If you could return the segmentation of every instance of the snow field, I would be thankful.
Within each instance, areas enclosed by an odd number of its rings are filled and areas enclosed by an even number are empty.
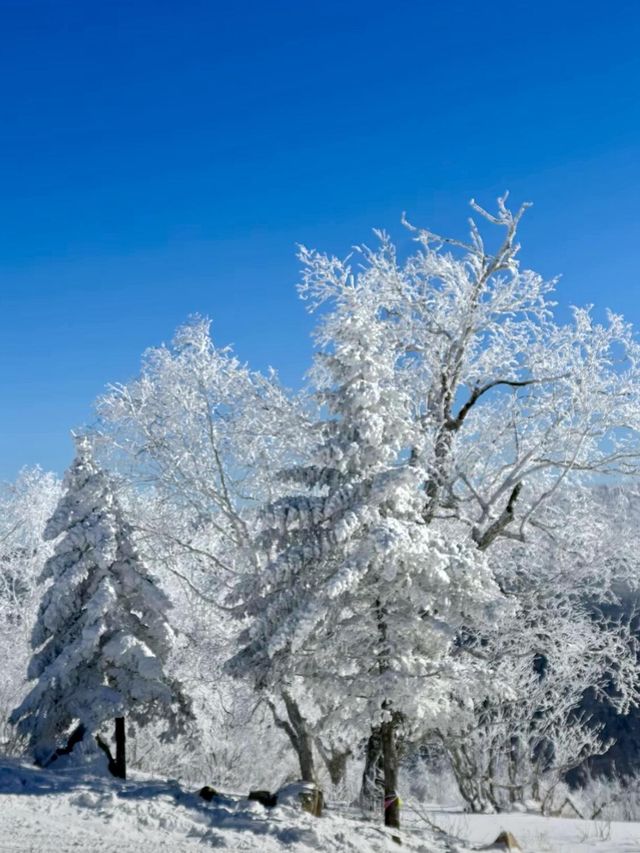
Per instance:
[[[125,783],[72,770],[58,772],[38,770],[23,764],[7,761],[0,763],[0,849],[3,853],[146,853],[157,850],[170,850],[179,853],[209,849],[263,853],[329,851],[333,853],[379,853],[401,849],[415,853],[464,853],[487,848],[503,829],[511,831],[521,845],[523,853],[638,853],[640,849],[640,823],[547,818],[531,814],[469,815],[435,805],[426,806],[408,801],[403,811],[402,848],[398,848],[381,824],[363,818],[357,810],[330,804],[323,818],[318,820],[287,804],[271,810],[237,795],[223,797],[207,804],[192,791],[185,791],[177,782],[148,779],[139,774]]]

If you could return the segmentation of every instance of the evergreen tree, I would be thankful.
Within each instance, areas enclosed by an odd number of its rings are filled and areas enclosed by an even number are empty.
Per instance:
[[[423,518],[423,474],[405,454],[411,400],[397,381],[396,356],[373,300],[355,286],[342,292],[335,310],[324,317],[314,379],[328,416],[323,425],[323,437],[308,465],[287,470],[282,475],[298,488],[289,496],[275,502],[265,511],[259,543],[267,559],[263,572],[240,585],[241,613],[252,617],[240,650],[231,663],[233,673],[252,673],[260,686],[293,686],[301,678],[305,692],[324,709],[325,721],[358,733],[360,738],[374,735],[381,745],[384,783],[385,823],[399,826],[397,784],[399,728],[411,735],[445,713],[456,682],[460,689],[471,689],[468,670],[462,679],[460,669],[469,663],[448,655],[463,619],[477,615],[500,596],[483,555],[473,543],[462,544],[429,526]]]
[[[124,777],[123,725],[126,713],[134,723],[144,724],[157,718],[168,721],[167,736],[175,735],[191,712],[178,683],[166,674],[166,663],[174,638],[166,617],[170,604],[137,552],[110,479],[95,463],[87,437],[78,438],[76,457],[65,477],[64,493],[45,530],[45,539],[58,539],[52,556],[47,561],[39,581],[53,581],[43,595],[31,640],[34,653],[28,668],[28,677],[37,681],[20,706],[13,711],[10,719],[27,738],[38,763],[47,764],[57,753],[66,752],[87,733],[96,734],[106,721],[115,717],[119,752],[113,770]],[[70,738],[66,748],[56,748],[64,739]]]

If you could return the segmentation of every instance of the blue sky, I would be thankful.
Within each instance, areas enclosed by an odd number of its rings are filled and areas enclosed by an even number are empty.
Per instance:
[[[224,2],[187,0],[1,0],[0,13],[0,478],[12,478],[23,464],[37,463],[61,472],[72,456],[69,429],[91,420],[91,403],[107,383],[135,376],[143,349],[170,339],[174,329],[194,311],[212,316],[215,340],[234,344],[240,356],[259,368],[274,365],[289,385],[298,385],[309,360],[311,322],[295,295],[297,241],[342,254],[380,225],[409,245],[399,220],[404,209],[413,222],[462,236],[471,195],[487,205],[507,187],[515,201],[533,200],[522,231],[524,261],[549,276],[562,272],[561,301],[612,307],[640,326],[640,50],[640,5],[636,2],[393,2]]]

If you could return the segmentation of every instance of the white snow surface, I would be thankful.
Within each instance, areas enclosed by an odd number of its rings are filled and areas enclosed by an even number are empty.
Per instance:
[[[321,819],[313,818],[290,804],[268,809],[239,795],[225,795],[209,804],[175,781],[156,780],[137,773],[126,783],[76,770],[41,770],[19,762],[0,759],[0,851],[15,853],[139,853],[167,850],[183,853],[208,849],[270,853],[276,851],[350,853],[370,853],[404,850],[414,853],[467,853],[488,848],[502,830],[510,830],[521,845],[522,853],[637,853],[640,849],[640,823],[585,821],[563,818],[546,818],[531,814],[465,815],[433,806],[414,806],[409,802],[403,812],[402,847],[398,847],[381,824],[363,817],[355,810],[330,803]]]
[[[473,815],[439,811],[435,805],[432,809],[421,807],[420,812],[427,815],[430,820],[453,836],[464,839],[465,843],[458,850],[504,850],[504,848],[495,848],[491,845],[502,831],[510,831],[518,842],[523,853],[640,853],[640,823],[602,820],[584,820],[560,817],[545,817],[538,814],[479,814]]]
[[[0,761],[0,851],[40,853],[143,853],[160,850],[170,850],[179,853],[209,849],[271,853],[275,851],[334,851],[338,853],[374,853],[399,849],[383,826],[329,810],[321,820],[304,813],[297,807],[286,805],[270,809],[240,796],[226,796],[208,803],[176,782],[151,779],[138,774],[126,783],[73,771],[40,770],[17,762]],[[419,830],[404,834],[404,849],[416,853],[444,853],[448,847],[433,838],[430,831]]]

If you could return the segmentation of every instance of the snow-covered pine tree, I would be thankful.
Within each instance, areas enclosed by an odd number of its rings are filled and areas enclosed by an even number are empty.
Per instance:
[[[166,618],[170,603],[137,553],[109,476],[96,465],[88,438],[76,439],[76,457],[65,477],[63,495],[45,530],[45,539],[58,539],[53,555],[46,561],[40,582],[53,581],[43,595],[31,641],[34,653],[28,668],[28,677],[37,681],[20,706],[13,711],[11,720],[28,740],[37,762],[44,765],[86,736],[96,734],[106,721],[115,718],[118,752],[110,768],[118,775],[125,776],[124,745],[124,715],[139,725],[155,719],[167,720],[167,737],[178,733],[191,713],[179,683],[167,675],[165,668],[174,637]]]
[[[322,350],[317,357],[314,378],[320,401],[330,416],[324,421],[324,437],[307,466],[289,469],[282,475],[299,490],[267,507],[259,540],[265,556],[264,570],[239,586],[240,612],[250,618],[241,650],[229,664],[233,673],[253,676],[260,687],[295,689],[296,684],[324,710],[324,725],[351,729],[361,740],[375,733],[381,740],[383,760],[385,824],[399,827],[397,738],[400,726],[408,735],[437,720],[445,711],[455,683],[458,691],[470,683],[460,671],[468,662],[448,655],[460,623],[501,598],[487,565],[474,543],[462,545],[425,524],[421,476],[406,453],[406,426],[412,402],[396,378],[396,356],[374,301],[356,283],[335,290],[335,310],[325,316],[318,335]]]

